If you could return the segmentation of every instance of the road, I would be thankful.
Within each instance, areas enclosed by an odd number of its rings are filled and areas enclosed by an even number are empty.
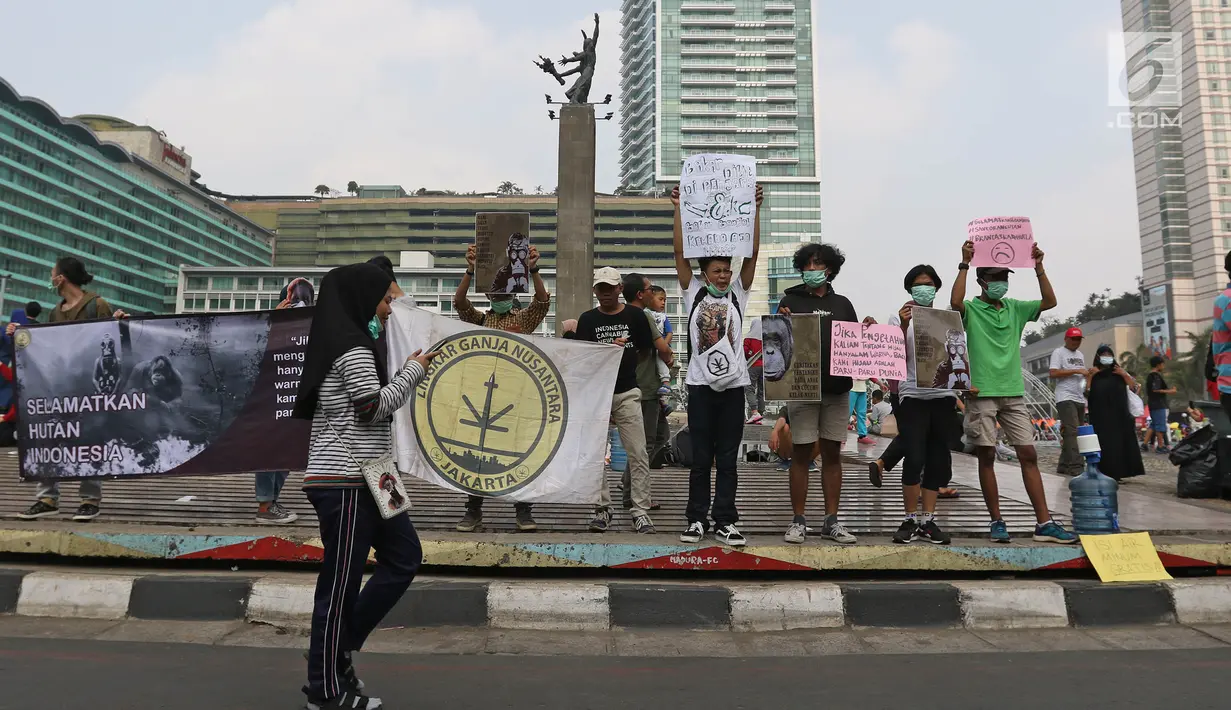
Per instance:
[[[630,708],[747,709],[803,707],[872,708],[1015,709],[1098,707],[1133,708],[1228,708],[1231,649],[1208,650],[835,656],[800,658],[682,658],[362,655],[357,664],[362,677],[390,708],[626,710]],[[300,650],[171,644],[4,638],[0,642],[0,708],[115,708],[195,710],[261,710],[302,707],[303,659]]]

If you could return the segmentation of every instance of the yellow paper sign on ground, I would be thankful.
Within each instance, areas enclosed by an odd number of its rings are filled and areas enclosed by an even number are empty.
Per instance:
[[[1163,566],[1149,534],[1141,533],[1081,536],[1080,540],[1086,554],[1103,582],[1142,582],[1168,580],[1172,579]]]

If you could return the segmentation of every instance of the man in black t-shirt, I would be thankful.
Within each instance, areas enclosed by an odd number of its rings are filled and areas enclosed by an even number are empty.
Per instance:
[[[1151,371],[1147,377],[1146,388],[1150,419],[1150,425],[1145,442],[1142,447],[1143,451],[1149,451],[1149,447],[1152,440],[1157,439],[1156,452],[1161,453],[1168,453],[1168,404],[1167,395],[1174,394],[1178,391],[1174,388],[1169,388],[1163,377],[1166,361],[1161,356],[1153,356],[1150,361]]]
[[[583,313],[577,321],[576,339],[619,346],[625,348],[615,384],[610,418],[618,430],[626,454],[631,489],[631,513],[635,532],[646,534],[657,532],[648,514],[651,504],[651,483],[639,389],[636,373],[639,356],[654,352],[654,337],[644,310],[620,303],[622,279],[619,271],[609,266],[595,270],[594,291],[599,303],[598,308]],[[589,527],[592,532],[606,532],[612,520],[610,489],[604,479],[600,501]]]

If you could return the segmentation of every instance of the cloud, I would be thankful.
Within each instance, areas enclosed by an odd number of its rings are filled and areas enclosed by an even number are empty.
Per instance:
[[[480,13],[463,3],[435,5],[419,0],[293,0],[273,7],[259,19],[225,36],[205,59],[193,68],[165,72],[134,99],[127,115],[141,116],[186,147],[205,182],[215,189],[235,193],[309,193],[319,182],[341,189],[350,179],[365,184],[401,184],[407,189],[493,190],[502,180],[513,180],[524,188],[556,186],[557,124],[548,120],[543,95],[559,87],[530,63],[540,53],[551,56],[580,49],[579,27],[591,28],[593,19],[582,15],[537,25],[533,35],[488,24]],[[619,12],[605,12],[593,93],[599,97],[618,88]],[[616,183],[615,122],[599,124],[599,189],[612,189]]]

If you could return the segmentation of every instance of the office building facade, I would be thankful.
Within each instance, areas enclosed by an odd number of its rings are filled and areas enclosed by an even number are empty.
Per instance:
[[[133,312],[165,312],[174,308],[180,265],[227,265],[244,266],[269,265],[272,255],[272,234],[190,185],[190,159],[178,148],[164,154],[165,145],[158,145],[158,164],[142,156],[138,143],[154,151],[153,130],[107,117],[66,118],[38,99],[23,96],[0,78],[0,273],[8,277],[0,311],[5,312],[33,300],[50,308],[56,296],[49,289],[50,272],[57,258],[73,255],[83,261],[96,278],[89,286],[117,307]],[[101,119],[133,138],[134,152],[119,143],[103,140],[87,123]],[[178,170],[161,167],[166,154]]]

